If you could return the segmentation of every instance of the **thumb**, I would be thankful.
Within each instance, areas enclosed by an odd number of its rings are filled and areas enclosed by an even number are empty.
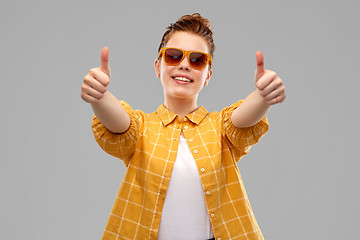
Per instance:
[[[109,58],[109,49],[108,47],[104,47],[102,50],[101,55],[101,65],[100,69],[110,77],[110,73]]]
[[[263,76],[265,72],[264,65],[264,57],[261,51],[257,51],[256,54],[256,62],[257,66],[255,74],[255,82],[256,82]]]

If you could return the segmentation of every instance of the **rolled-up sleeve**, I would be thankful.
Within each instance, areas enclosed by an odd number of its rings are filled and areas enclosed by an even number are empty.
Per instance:
[[[259,142],[260,138],[265,135],[269,128],[268,120],[266,116],[256,124],[252,126],[244,128],[238,128],[234,126],[231,120],[231,116],[233,112],[237,107],[241,105],[244,100],[241,100],[225,108],[221,111],[222,121],[222,132],[223,136],[227,139],[231,146],[230,147],[234,148],[239,151],[241,151],[243,155],[247,154],[251,147],[253,145]]]
[[[130,127],[123,133],[113,133],[106,128],[98,119],[94,114],[91,126],[96,141],[103,150],[109,154],[122,160],[127,167],[132,156],[135,151],[138,141],[140,133],[141,125],[143,121],[143,116],[142,112],[138,110],[134,111],[129,104],[124,101],[120,101],[125,110],[129,115],[131,120]]]

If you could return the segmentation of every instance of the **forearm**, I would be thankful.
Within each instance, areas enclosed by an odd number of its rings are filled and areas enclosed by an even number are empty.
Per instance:
[[[130,124],[130,117],[124,109],[123,107],[116,97],[107,91],[102,99],[97,103],[91,103],[92,108],[96,116],[105,127],[110,131],[114,133],[120,133],[124,132],[129,128]]]
[[[231,120],[235,127],[242,128],[253,126],[254,125],[262,119],[265,115],[270,107],[270,105],[266,103],[266,102],[262,96],[260,95],[259,90],[256,90],[249,95],[248,95],[242,104],[234,110],[231,116]]]

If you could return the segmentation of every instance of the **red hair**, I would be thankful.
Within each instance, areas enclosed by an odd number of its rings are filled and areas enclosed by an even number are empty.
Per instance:
[[[203,37],[206,41],[208,45],[209,49],[209,54],[213,56],[215,50],[215,46],[213,40],[213,34],[212,27],[209,20],[202,17],[199,13],[195,13],[191,15],[185,15],[179,18],[176,22],[171,24],[167,27],[165,32],[161,40],[158,50],[158,53],[164,47],[170,38],[172,34],[178,31],[190,32],[198,35]]]

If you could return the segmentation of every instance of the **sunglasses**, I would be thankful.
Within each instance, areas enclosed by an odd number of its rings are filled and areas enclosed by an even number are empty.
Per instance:
[[[181,49],[175,48],[169,48],[165,47],[167,48],[162,48],[159,53],[159,59],[162,55],[164,61],[167,65],[174,66],[178,65],[183,61],[184,57],[187,57],[190,66],[195,69],[200,70],[204,69],[208,64],[211,65],[212,61],[212,56],[209,54],[197,51],[186,51]]]

